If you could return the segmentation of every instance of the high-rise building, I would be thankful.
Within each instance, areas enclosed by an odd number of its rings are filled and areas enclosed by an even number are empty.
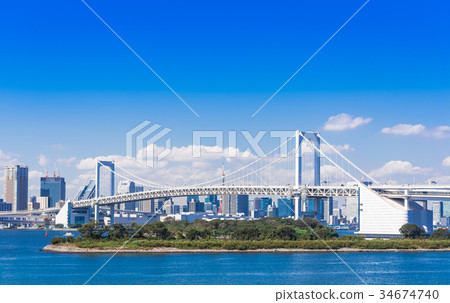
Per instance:
[[[278,208],[271,205],[269,205],[267,209],[267,217],[278,217]]]
[[[442,204],[442,217],[450,217],[450,201],[443,201]]]
[[[197,200],[192,199],[190,203],[189,201],[188,207],[189,205],[189,212],[196,213],[201,212],[205,212],[205,203],[201,202]]]
[[[444,217],[443,214],[443,202],[435,202],[434,201],[432,210],[433,214],[433,225],[437,225],[440,224],[441,218]]]
[[[236,213],[233,214],[244,214],[244,216],[248,216],[249,212],[249,196],[247,195],[239,195],[237,196],[236,207]],[[233,208],[233,213],[234,211],[234,205]]]
[[[278,199],[276,205],[276,206],[278,210],[278,216],[281,217],[287,217],[294,216],[294,210],[293,212],[294,207],[293,200],[291,199],[284,198],[282,199]]]
[[[220,206],[220,201],[217,195],[209,195],[205,198],[205,202],[208,202],[218,207]]]
[[[15,165],[13,166],[5,166],[4,171],[5,193],[5,202],[12,204],[12,211],[27,210],[28,204],[28,167],[20,165]]]
[[[65,179],[61,177],[41,177],[40,182],[40,197],[49,197],[49,207],[51,208],[56,207],[56,203],[62,200],[65,201],[66,197],[66,186]]]
[[[174,203],[171,198],[170,200],[165,201],[163,208],[163,213],[167,215],[176,213],[174,211]]]
[[[272,199],[267,197],[263,197],[265,198],[255,198],[255,208],[256,206],[257,199],[259,199],[259,209],[267,211],[268,206],[271,205],[272,205]],[[256,207],[255,210],[257,210]]]
[[[230,215],[243,214],[248,217],[249,211],[248,209],[249,205],[248,195],[224,195],[223,200],[223,208],[222,213],[225,215]]]
[[[330,224],[330,216],[332,216],[333,212],[333,197],[328,197],[323,200],[323,219],[327,222],[325,223]]]
[[[121,180],[118,185],[117,192],[119,194],[125,194],[132,193],[136,192],[136,189],[135,182],[127,180]],[[126,202],[128,203],[123,203],[119,205],[119,209],[128,210],[136,210],[136,202]]]

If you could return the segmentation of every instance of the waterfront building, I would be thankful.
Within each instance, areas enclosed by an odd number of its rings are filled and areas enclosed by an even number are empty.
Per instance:
[[[8,212],[12,211],[12,203],[8,203],[3,201],[3,199],[0,199],[0,212]]]
[[[56,207],[56,203],[60,201],[65,201],[66,197],[66,184],[64,178],[57,176],[59,177],[41,177],[40,182],[40,197],[49,197],[49,207]]]
[[[5,191],[4,189],[5,196],[4,198],[5,202],[12,204],[12,211],[27,210],[28,206],[28,167],[21,165],[14,165],[12,166],[5,166],[4,171],[4,181]]]

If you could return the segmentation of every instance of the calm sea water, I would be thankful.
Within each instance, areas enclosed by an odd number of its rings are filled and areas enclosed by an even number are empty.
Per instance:
[[[92,280],[90,284],[228,284],[293,284],[360,284],[360,280],[332,253],[225,253],[223,254],[176,254],[154,255],[117,255]],[[50,231],[48,239],[44,237],[45,231],[24,231],[0,230],[0,284],[83,284],[109,259],[110,255],[83,255],[46,253],[38,251],[47,244],[53,236],[66,233]],[[437,253],[341,253],[340,256],[369,284],[450,284],[450,253],[439,252]]]

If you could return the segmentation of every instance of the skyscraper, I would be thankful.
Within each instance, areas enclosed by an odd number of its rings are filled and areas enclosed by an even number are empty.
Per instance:
[[[49,207],[55,207],[57,202],[61,201],[66,199],[66,186],[65,179],[61,177],[41,177],[40,184],[40,197],[49,197]]]
[[[293,212],[294,207],[293,200],[285,198],[281,199],[278,199],[277,202],[276,206],[278,210],[278,216],[281,217],[285,217],[294,216],[294,210]]]
[[[28,205],[28,167],[20,165],[16,165],[12,166],[5,166],[4,170],[5,194],[5,202],[12,204],[12,211],[23,210],[27,210]]]
[[[239,213],[241,213],[245,215],[243,216],[248,216],[249,212],[249,196],[247,195],[238,195],[237,197],[236,214]]]
[[[246,217],[248,214],[248,203],[249,205],[248,198],[249,200],[248,195],[224,195],[223,202],[223,214],[226,215],[235,215],[239,213],[243,213]]]

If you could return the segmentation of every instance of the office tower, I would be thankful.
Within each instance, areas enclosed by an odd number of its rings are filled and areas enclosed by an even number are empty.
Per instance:
[[[269,205],[267,209],[267,217],[278,217],[278,208],[271,205]]]
[[[155,200],[157,199],[151,199],[151,212],[154,213],[162,213],[162,209],[164,205],[166,199],[167,200],[171,198],[167,198],[165,199],[161,199]]]
[[[253,207],[252,211],[258,211],[260,208],[261,203],[260,202],[261,198],[257,197],[253,200]]]
[[[167,215],[176,213],[174,211],[174,204],[172,200],[171,199],[166,201],[165,202],[163,208],[163,213]]]
[[[443,202],[434,202],[432,210],[433,214],[433,225],[439,225],[441,221],[441,218],[444,217],[443,214]]]
[[[118,185],[117,192],[120,196],[120,194],[125,194],[132,193],[136,192],[136,187],[134,182],[133,181],[125,180],[121,180]],[[119,205],[119,209],[126,210],[136,210],[136,202],[128,202],[126,203],[122,203]]]
[[[205,198],[205,202],[208,202],[218,207],[220,206],[220,200],[219,200],[217,195],[209,195]]]
[[[205,203],[192,199],[190,203],[189,201],[188,207],[189,205],[189,212],[196,213],[201,212],[205,212]]]
[[[28,205],[28,167],[20,165],[15,165],[13,166],[5,166],[4,171],[5,193],[5,202],[12,204],[12,211],[27,210]]]
[[[271,205],[272,205],[272,199],[270,198],[265,197],[263,198],[255,198],[255,210],[259,210],[259,209],[267,211],[268,206]],[[256,207],[259,200],[259,206],[257,209]]]
[[[450,217],[450,201],[443,201],[442,204],[442,217]]]
[[[66,184],[64,178],[57,176],[59,177],[41,177],[40,182],[40,197],[49,197],[49,207],[51,208],[56,207],[56,203],[62,200],[65,201],[66,197]]]
[[[237,196],[236,207],[236,212],[234,212],[234,206],[232,207],[233,209],[233,213],[236,214],[244,214],[244,216],[248,216],[249,212],[249,196],[247,195],[239,195]]]
[[[323,203],[323,219],[325,220],[327,224],[330,224],[330,216],[332,216],[333,212],[333,197],[327,197],[329,198],[324,198]]]
[[[173,209],[174,214],[179,214],[180,212],[180,205],[175,205],[174,204]]]
[[[281,199],[278,199],[276,205],[276,206],[278,209],[278,216],[281,217],[287,217],[294,216],[294,207],[293,200],[285,198]]]
[[[236,214],[237,208],[237,195],[224,195],[223,198],[223,203],[222,208],[223,206],[222,213],[224,215],[231,215]],[[233,206],[234,204],[234,208]]]

